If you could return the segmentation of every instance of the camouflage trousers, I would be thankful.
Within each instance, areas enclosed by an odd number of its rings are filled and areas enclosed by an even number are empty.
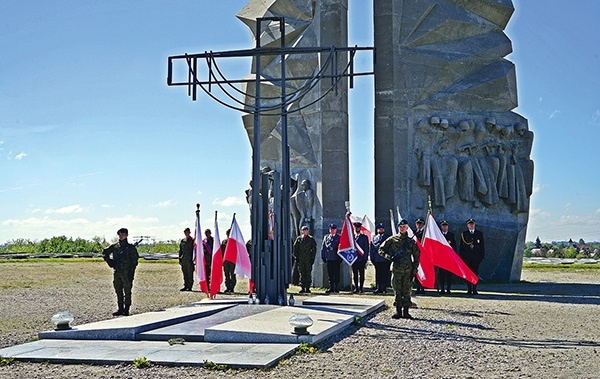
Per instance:
[[[118,305],[119,309],[129,308],[131,304],[131,300],[132,288],[133,281],[131,279],[130,273],[127,271],[116,270],[118,271],[114,271],[113,281],[113,285],[117,296]]]
[[[395,301],[397,305],[401,305],[403,307],[407,307],[411,305],[411,294],[412,288],[413,276],[410,269],[406,270],[402,269],[394,269],[393,272],[392,286],[395,293]]]

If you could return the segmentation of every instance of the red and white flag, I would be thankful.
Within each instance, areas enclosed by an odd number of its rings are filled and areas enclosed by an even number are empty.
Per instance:
[[[235,273],[249,279],[251,278],[251,264],[248,252],[245,245],[244,239],[234,214],[229,237],[228,240],[225,253],[224,260],[235,264]]]
[[[196,276],[199,283],[200,290],[208,295],[206,272],[204,259],[204,247],[202,241],[202,230],[200,224],[200,213],[199,209],[196,213],[195,234],[194,255],[196,270]]]
[[[478,278],[468,267],[449,244],[447,240],[437,225],[431,213],[428,216],[421,246],[422,257],[424,252],[430,257],[432,264],[448,271],[464,279],[473,284],[477,284]]]
[[[362,219],[362,223],[361,232],[367,236],[370,244],[373,236],[376,234],[375,226],[373,222],[369,219],[367,215],[364,215]]]
[[[420,251],[420,258],[419,265],[417,271],[416,276],[419,281],[424,288],[435,288],[435,271],[430,252],[423,248],[423,246],[417,238],[413,237]]]
[[[216,296],[220,290],[220,287],[223,281],[223,253],[221,249],[221,243],[219,233],[217,218],[217,212],[215,211],[214,231],[215,233],[213,245],[213,250],[211,270],[210,287],[210,299]]]

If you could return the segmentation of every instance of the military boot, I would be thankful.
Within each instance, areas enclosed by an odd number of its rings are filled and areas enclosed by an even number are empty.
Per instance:
[[[396,313],[391,317],[394,319],[398,319],[403,317],[403,315],[401,305],[397,304],[399,305],[396,305]]]
[[[407,306],[403,307],[402,318],[409,319],[413,319],[413,318],[409,313],[409,307]]]
[[[120,306],[119,305],[119,309],[111,314],[114,316],[118,316],[123,315],[124,309]]]
[[[129,312],[130,306],[128,305],[124,307],[122,314],[124,316],[129,316]]]

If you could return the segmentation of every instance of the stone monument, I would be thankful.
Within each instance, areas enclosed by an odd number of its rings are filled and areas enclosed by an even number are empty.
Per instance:
[[[480,269],[481,278],[507,281],[520,279],[533,176],[533,162],[530,158],[533,139],[525,118],[511,111],[517,106],[517,91],[514,64],[503,58],[512,51],[511,42],[503,32],[514,10],[511,0],[395,0],[391,1],[374,1],[375,46],[376,50],[375,99],[375,214],[377,221],[388,220],[389,209],[399,206],[402,213],[411,223],[417,218],[426,216],[429,196],[432,202],[434,217],[439,221],[447,219],[456,235],[466,229],[465,220],[474,217],[478,229],[485,233],[486,255]]]
[[[330,223],[339,223],[346,211],[345,204],[349,197],[348,113],[347,108],[347,80],[343,79],[341,83],[322,100],[299,112],[288,114],[288,125],[290,156],[290,172],[298,188],[290,194],[291,201],[292,235],[297,234],[300,226],[307,225],[317,242],[320,252],[320,242]],[[256,19],[268,17],[284,17],[286,24],[285,46],[303,47],[320,46],[347,46],[347,0],[250,0],[245,7],[238,12],[237,17],[248,26],[252,33],[255,29]],[[278,169],[282,163],[281,140],[281,119],[277,108],[270,116],[261,116],[261,165]],[[286,61],[287,77],[311,77],[319,67],[319,57],[317,53],[289,55]],[[281,78],[280,56],[261,57],[261,73],[263,77]],[[279,28],[273,23],[260,37],[262,46],[279,46],[280,41]],[[262,83],[260,91],[263,97],[272,97],[272,103],[278,103],[281,89],[277,79],[270,83]],[[313,272],[313,286],[323,286],[326,282],[326,272],[318,252]],[[316,100],[330,88],[330,81],[325,80],[317,83],[315,88],[301,102],[305,104]],[[254,128],[253,115],[245,115],[243,121],[251,142]],[[288,93],[306,85],[305,81],[289,81]],[[344,59],[338,59],[340,73],[344,65]],[[266,100],[261,103],[267,107],[270,101]],[[292,104],[291,109],[300,105]]]

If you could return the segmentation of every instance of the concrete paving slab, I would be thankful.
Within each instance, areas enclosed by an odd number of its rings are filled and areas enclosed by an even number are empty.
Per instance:
[[[172,338],[182,338],[186,341],[195,342],[200,342],[204,341],[204,337],[205,329],[228,322],[237,320],[249,316],[259,314],[278,307],[273,305],[251,305],[246,303],[240,304],[234,307],[225,309],[219,312],[193,320],[176,324],[169,326],[152,330],[138,334],[136,339],[142,340],[166,341]]]
[[[315,343],[338,331],[353,322],[355,316],[336,312],[331,312],[302,307],[278,306],[276,308],[260,314],[250,316],[211,327],[205,330],[204,341],[209,342],[219,343],[228,342],[261,343]],[[289,322],[290,317],[298,313],[307,314],[314,322],[312,326],[307,329],[311,333],[307,335],[297,335],[292,333],[293,329]]]
[[[56,330],[40,332],[38,338],[45,339],[104,340],[135,340],[137,335],[142,332],[179,323],[206,316],[234,306],[236,304],[203,304],[199,302],[188,305],[170,308],[165,310],[145,313],[124,317],[119,317],[98,322],[75,326],[69,330],[54,331]]]
[[[206,361],[226,365],[233,368],[265,368],[272,367],[280,360],[292,354],[298,344],[267,344],[251,345],[235,343],[220,344],[204,343],[190,343],[170,345],[166,342],[146,341],[94,341],[80,340],[76,341],[47,339],[11,347],[0,350],[0,356],[24,361],[62,363],[106,364],[131,363],[135,358],[144,357],[153,363],[167,365],[202,365]]]
[[[385,301],[380,299],[370,299],[362,297],[346,297],[324,296],[317,296],[306,299],[302,302],[302,306],[306,308],[340,312],[363,317],[385,306]]]

